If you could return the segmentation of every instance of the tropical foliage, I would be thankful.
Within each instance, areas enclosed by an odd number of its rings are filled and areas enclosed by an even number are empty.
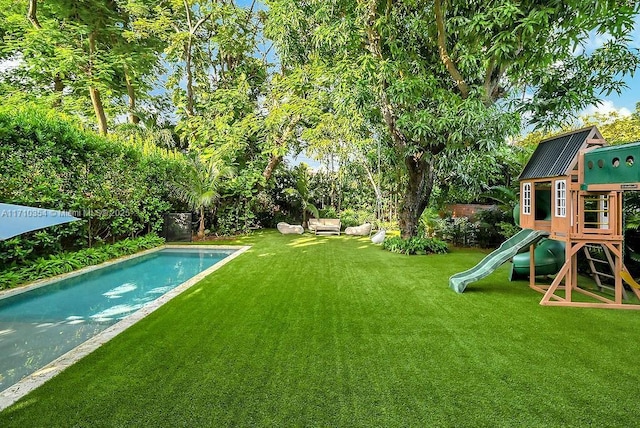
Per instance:
[[[190,208],[197,212],[199,216],[197,237],[203,238],[205,233],[205,209],[210,208],[220,197],[220,190],[222,179],[224,175],[220,168],[213,162],[204,163],[200,158],[193,158],[190,163],[184,181],[176,183],[177,189],[178,197],[186,202]]]
[[[0,242],[0,266],[33,258],[71,248],[90,247],[98,243],[117,240],[151,232],[159,232],[162,228],[163,214],[179,203],[171,194],[171,183],[185,181],[187,163],[182,155],[133,139],[127,142],[104,138],[80,128],[68,118],[30,105],[26,108],[0,112],[0,200],[10,203],[69,211],[84,220],[43,230]]]
[[[528,146],[506,144],[525,123],[545,127],[567,122],[573,114],[608,93],[625,89],[622,80],[637,69],[640,56],[628,43],[640,5],[632,2],[600,2],[596,6],[582,2],[445,2],[320,0],[216,1],[210,0],[48,1],[0,0],[0,93],[7,107],[64,114],[78,125],[56,125],[53,118],[38,132],[37,120],[24,113],[6,122],[1,129],[22,142],[3,143],[3,200],[74,210],[126,210],[128,215],[106,218],[94,214],[84,223],[46,231],[38,235],[43,248],[55,249],[136,235],[159,228],[161,213],[171,210],[195,210],[198,221],[198,236],[244,233],[258,227],[273,227],[277,221],[302,222],[316,210],[329,210],[345,220],[399,226],[403,237],[421,235],[420,218],[426,208],[439,209],[452,202],[480,202],[490,187],[510,187],[528,154]],[[291,159],[305,153],[318,168],[303,170]],[[588,40],[596,33],[607,39],[602,47],[585,49]],[[31,235],[13,246],[14,253],[29,252]],[[637,114],[623,126],[633,130]],[[99,141],[90,131],[110,136]]]
[[[143,237],[126,239],[113,244],[106,244],[97,247],[87,248],[73,252],[68,252],[41,257],[26,265],[15,264],[5,269],[0,272],[0,290],[14,287],[21,284],[70,272],[88,266],[99,264],[109,260],[131,254],[158,246],[164,243],[163,239],[154,234],[149,234]]]
[[[446,243],[436,238],[427,238],[413,237],[408,239],[404,239],[400,237],[392,237],[390,238],[386,238],[383,242],[382,247],[390,252],[411,255],[438,254],[443,254],[449,251]]]
[[[311,1],[302,3],[291,0],[271,0],[268,34],[274,39],[283,63],[292,69],[310,62],[320,62],[334,71],[334,87],[344,88],[341,94],[355,101],[341,105],[350,117],[364,117],[369,123],[369,134],[379,136],[395,157],[394,165],[401,165],[403,189],[398,222],[404,237],[414,236],[418,229],[418,219],[430,202],[441,158],[459,158],[471,153],[496,151],[519,127],[519,114],[530,114],[532,123],[542,126],[556,125],[577,110],[596,102],[600,93],[620,90],[623,86],[620,76],[634,72],[640,62],[640,57],[627,43],[639,6],[635,4],[599,3],[597,7],[583,2],[444,2],[440,0],[426,3],[410,1]],[[591,31],[611,35],[603,47],[576,55],[576,47],[585,44]]]

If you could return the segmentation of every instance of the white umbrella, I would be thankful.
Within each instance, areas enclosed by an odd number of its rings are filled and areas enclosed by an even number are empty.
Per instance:
[[[51,226],[81,220],[73,216],[68,212],[17,205],[0,203],[0,240],[4,240],[27,232]]]

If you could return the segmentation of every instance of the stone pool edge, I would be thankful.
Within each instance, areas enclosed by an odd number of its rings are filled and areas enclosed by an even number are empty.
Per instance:
[[[33,390],[40,386],[82,358],[94,351],[120,333],[144,318],[166,303],[226,264],[251,248],[251,246],[205,245],[169,245],[161,246],[97,265],[87,267],[77,271],[50,279],[39,281],[28,286],[23,287],[17,292],[0,294],[0,298],[4,298],[53,283],[63,279],[75,276],[114,264],[165,249],[199,249],[222,250],[237,250],[222,260],[179,285],[152,302],[69,351],[47,365],[0,392],[0,413]]]

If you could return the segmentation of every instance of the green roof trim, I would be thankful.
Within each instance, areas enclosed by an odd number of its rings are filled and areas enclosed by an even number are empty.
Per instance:
[[[548,178],[568,175],[571,168],[575,165],[575,161],[579,152],[586,147],[587,140],[594,134],[601,139],[600,132],[594,127],[585,128],[548,139],[540,142],[519,177],[519,180],[530,179]]]

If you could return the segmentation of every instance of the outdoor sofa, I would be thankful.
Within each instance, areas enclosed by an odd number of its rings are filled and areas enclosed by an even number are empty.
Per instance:
[[[310,219],[308,223],[309,229],[317,235],[322,234],[333,234],[340,235],[341,231],[341,220],[337,219],[319,218],[321,219]]]

